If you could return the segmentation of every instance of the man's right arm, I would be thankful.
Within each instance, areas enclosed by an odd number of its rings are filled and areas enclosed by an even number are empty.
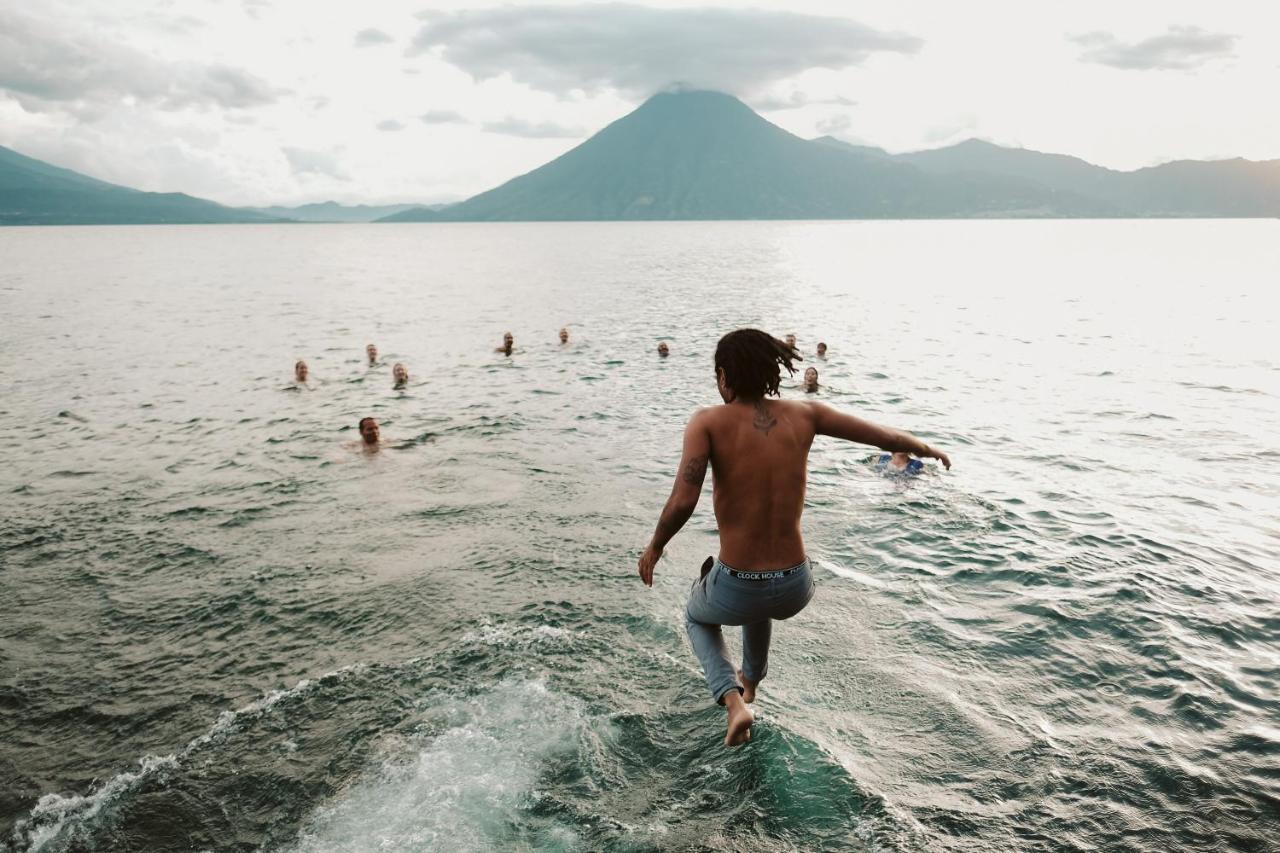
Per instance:
[[[672,490],[649,544],[640,558],[638,566],[640,577],[646,585],[651,586],[654,568],[666,545],[690,518],[699,500],[710,458],[710,437],[704,411],[698,411],[691,417],[684,434],[682,456]]]
[[[919,457],[938,459],[948,470],[950,466],[949,456],[934,448],[907,432],[877,424],[837,410],[824,403],[808,403],[814,415],[816,433],[854,442],[875,446],[891,452],[907,452]]]

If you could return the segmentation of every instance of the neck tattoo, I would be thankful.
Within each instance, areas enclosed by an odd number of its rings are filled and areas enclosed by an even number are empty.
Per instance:
[[[754,406],[753,427],[758,430],[763,432],[767,436],[770,430],[777,425],[777,420],[769,411],[762,400],[756,402]]]

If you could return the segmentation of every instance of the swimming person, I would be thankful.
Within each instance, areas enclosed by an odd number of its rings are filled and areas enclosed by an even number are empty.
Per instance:
[[[569,333],[567,328],[563,327],[558,332],[560,343],[563,345],[568,343],[569,339]]]
[[[393,389],[397,390],[405,388],[408,384],[410,378],[407,369],[403,363],[397,362],[393,368]]]
[[[796,335],[794,333],[790,333],[785,336],[785,342],[788,347],[795,349],[797,341]]]
[[[495,349],[495,352],[500,352],[508,356],[512,355],[513,349],[514,337],[510,331],[504,333],[503,340],[503,345]]]
[[[804,373],[804,390],[808,393],[815,393],[819,390],[818,373],[817,369],[811,366],[807,368]]]
[[[896,452],[882,455],[877,460],[876,467],[883,470],[887,474],[895,473],[911,475],[918,474],[925,466],[921,460],[912,458],[910,454],[905,452]]]
[[[309,370],[307,363],[303,360],[299,359],[295,364],[295,383],[299,385],[306,385],[308,380]]]
[[[766,671],[773,619],[787,619],[803,610],[815,592],[800,528],[806,485],[808,452],[816,434],[939,459],[949,469],[949,457],[907,433],[868,422],[821,403],[767,399],[779,396],[780,364],[793,374],[797,351],[761,330],[739,329],[719,339],[714,359],[718,389],[724,404],[696,410],[684,431],[682,454],[672,491],[638,566],[641,581],[652,587],[654,569],[666,546],[694,513],[709,464],[713,473],[713,503],[720,541],[719,556],[706,561],[702,577],[693,583],[686,606],[686,628],[714,700],[727,708],[726,746],[740,745],[749,739],[754,713],[748,708]],[[721,633],[721,625],[742,626],[743,664],[739,672],[731,662]]]
[[[360,433],[362,449],[370,452],[378,450],[380,445],[380,431],[378,423],[374,417],[368,416],[361,419],[358,424],[358,428]]]
[[[366,353],[369,366],[376,366],[378,357],[378,351],[376,345],[370,342],[366,347]]]
[[[665,358],[669,356],[669,349],[668,345],[664,340],[657,345],[657,352],[660,357]]]
[[[816,350],[817,357],[825,359],[827,352],[827,344],[824,342],[818,342]]]

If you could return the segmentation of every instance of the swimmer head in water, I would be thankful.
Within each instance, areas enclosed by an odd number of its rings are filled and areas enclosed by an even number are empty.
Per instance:
[[[370,342],[366,347],[366,352],[369,365],[372,366],[376,364],[378,357],[378,351],[376,345]]]
[[[363,444],[366,448],[375,447],[379,444],[380,438],[380,432],[378,424],[375,418],[371,417],[365,417],[360,420],[358,425],[361,438]]]
[[[409,374],[407,369],[403,363],[396,363],[393,368],[393,376],[394,388],[399,389],[406,387],[409,381]]]
[[[795,349],[797,341],[796,335],[794,333],[790,333],[785,336],[785,341],[788,347]]]
[[[559,339],[561,344],[567,344],[569,340],[569,333],[566,327],[559,330]]]
[[[877,467],[881,469],[887,474],[917,475],[923,470],[923,461],[913,458],[911,454],[906,452],[883,453],[877,461]]]
[[[503,345],[495,350],[509,356],[511,355],[513,350],[514,338],[512,333],[508,331],[504,333],[503,340]]]
[[[808,393],[816,393],[819,389],[818,372],[816,368],[812,367],[807,367],[804,373],[804,390]]]
[[[667,343],[664,341],[658,344],[657,349],[659,356],[664,358],[669,356],[669,348]]]
[[[827,353],[827,345],[823,342],[818,342],[816,350],[817,356],[821,358],[825,358]]]
[[[308,366],[304,360],[298,360],[295,364],[295,380],[297,383],[304,384],[306,383],[309,375],[309,370]]]

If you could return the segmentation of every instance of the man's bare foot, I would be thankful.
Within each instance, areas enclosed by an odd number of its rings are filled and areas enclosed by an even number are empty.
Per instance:
[[[743,701],[748,704],[753,703],[756,697],[756,692],[759,682],[747,680],[743,674],[741,669],[738,669],[736,673],[739,681],[743,688]]]
[[[742,695],[735,690],[731,690],[723,696],[728,717],[725,746],[738,746],[749,740],[751,736],[750,728],[754,721],[754,713],[747,707]]]

